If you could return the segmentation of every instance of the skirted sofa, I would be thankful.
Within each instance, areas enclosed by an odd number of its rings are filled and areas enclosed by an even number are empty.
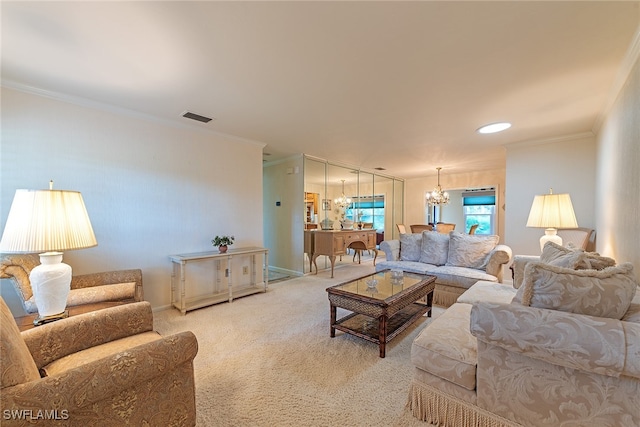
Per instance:
[[[503,267],[511,261],[512,251],[507,245],[498,244],[499,236],[471,235],[454,231],[444,234],[433,231],[424,231],[420,233],[401,234],[399,240],[381,241],[380,248],[386,254],[386,261],[377,261],[375,270],[394,269],[437,276],[433,304],[446,307],[456,302],[458,297],[478,281],[503,282]]]
[[[415,368],[407,405],[415,416],[424,421],[445,427],[510,426],[561,426],[636,427],[640,425],[640,296],[632,265],[628,263],[615,266],[613,260],[581,251],[552,246],[548,243],[542,256],[534,262],[523,260],[526,264],[514,281],[515,287],[482,281],[475,284],[418,335],[412,344],[411,361]]]

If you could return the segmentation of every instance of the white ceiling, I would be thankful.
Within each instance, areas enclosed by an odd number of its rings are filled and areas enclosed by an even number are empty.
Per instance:
[[[619,72],[640,25],[640,1],[442,2],[158,2],[2,2],[2,82],[5,86],[57,93],[173,121],[188,121],[179,116],[186,110],[217,118],[206,125],[189,121],[191,125],[264,143],[269,161],[300,152],[370,170],[382,166],[389,175],[404,177],[435,175],[435,168],[442,165],[444,174],[504,168],[506,144],[591,132],[609,103]],[[506,120],[514,127],[498,135],[479,135],[474,131],[483,124]]]

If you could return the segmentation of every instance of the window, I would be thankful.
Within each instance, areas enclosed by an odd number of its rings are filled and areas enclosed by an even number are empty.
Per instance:
[[[484,189],[466,190],[462,193],[464,218],[465,222],[465,230],[469,230],[472,225],[479,224],[475,234],[491,235],[495,234],[495,188]]]
[[[347,218],[352,219],[354,222],[373,223],[373,229],[384,229],[384,217],[385,213],[384,204],[384,195],[374,195],[376,196],[351,197],[353,202],[346,211]]]

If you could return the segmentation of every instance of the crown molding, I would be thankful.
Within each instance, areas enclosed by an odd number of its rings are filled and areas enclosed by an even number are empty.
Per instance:
[[[590,131],[586,132],[564,135],[547,138],[521,141],[505,144],[505,148],[509,149],[512,148],[516,148],[534,146],[550,144],[571,141],[579,139],[592,138],[596,137],[594,133]]]
[[[593,134],[598,134],[620,93],[628,79],[635,65],[640,58],[640,24],[637,29],[631,44],[627,52],[617,73],[603,108],[597,117],[592,128]]]
[[[303,155],[299,153],[298,153],[286,157],[270,161],[264,160],[263,163],[263,167],[267,167],[274,166],[280,164],[286,163],[291,161],[295,161],[300,159],[304,156]]]
[[[264,148],[267,144],[263,142],[249,139],[205,128],[205,124],[190,123],[177,120],[162,118],[137,111],[85,98],[48,90],[32,86],[26,85],[10,80],[2,79],[0,82],[1,87],[58,101],[67,103],[78,106],[102,111],[117,115],[163,124],[169,126],[213,135],[227,140],[255,145]]]

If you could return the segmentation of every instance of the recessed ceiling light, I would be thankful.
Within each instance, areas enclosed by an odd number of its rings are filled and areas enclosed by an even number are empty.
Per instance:
[[[500,132],[505,130],[511,127],[511,123],[505,122],[501,122],[497,123],[494,123],[486,125],[478,129],[477,132],[483,134],[487,134]]]

